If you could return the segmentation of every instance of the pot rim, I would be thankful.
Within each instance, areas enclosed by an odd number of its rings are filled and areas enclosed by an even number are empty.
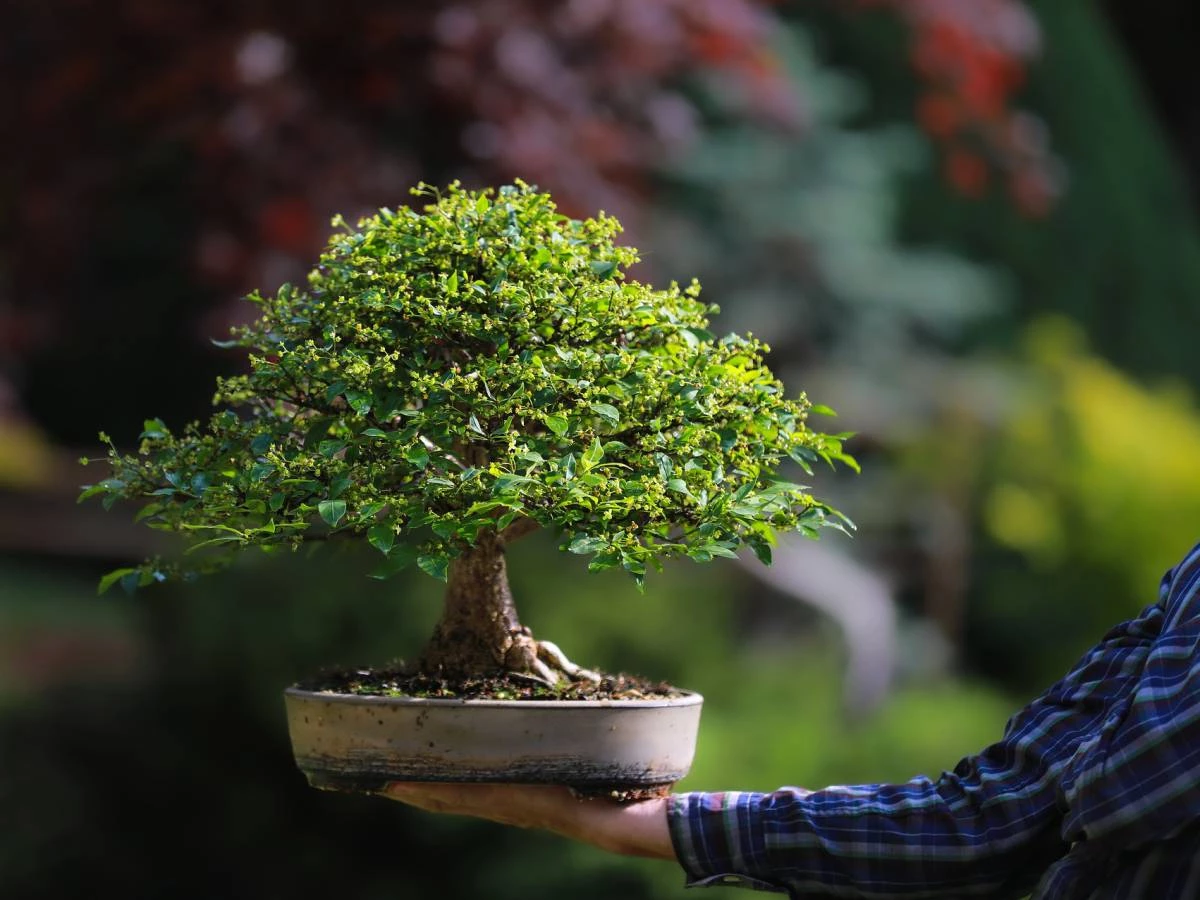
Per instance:
[[[697,692],[681,691],[682,696],[670,698],[600,700],[504,700],[449,698],[432,698],[343,693],[332,691],[312,691],[292,685],[284,689],[285,695],[301,699],[352,705],[382,705],[424,707],[468,708],[563,709],[588,709],[686,707],[703,704],[703,697]]]

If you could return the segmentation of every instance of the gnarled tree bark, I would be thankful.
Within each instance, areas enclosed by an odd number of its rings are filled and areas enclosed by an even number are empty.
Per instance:
[[[423,671],[436,671],[453,678],[492,674],[503,671],[534,672],[537,655],[536,642],[520,623],[507,578],[504,541],[494,531],[480,534],[474,547],[469,548],[451,562],[442,616],[422,653],[419,664]]]
[[[480,534],[473,546],[451,561],[442,615],[420,657],[417,667],[424,672],[436,672],[454,680],[509,672],[527,675],[553,686],[562,677],[599,681],[597,674],[574,664],[552,642],[535,640],[530,630],[520,623],[507,577],[505,557],[505,544],[536,529],[536,523],[516,523],[500,534],[490,531]]]

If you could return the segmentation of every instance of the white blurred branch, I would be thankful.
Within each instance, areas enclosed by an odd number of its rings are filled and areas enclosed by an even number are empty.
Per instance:
[[[848,661],[843,699],[849,712],[859,714],[868,711],[885,698],[892,685],[897,665],[897,637],[898,617],[891,589],[884,578],[864,565],[835,550],[828,542],[811,540],[795,535],[781,535],[770,567],[762,566],[754,557],[738,558],[746,570],[781,593],[813,607],[829,617],[838,625],[845,639]]]

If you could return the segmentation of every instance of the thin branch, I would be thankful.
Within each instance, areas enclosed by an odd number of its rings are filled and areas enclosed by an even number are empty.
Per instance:
[[[430,439],[422,435],[418,437],[420,441],[428,450],[434,451],[460,468],[465,471],[468,467],[453,454],[442,450],[442,448]]]

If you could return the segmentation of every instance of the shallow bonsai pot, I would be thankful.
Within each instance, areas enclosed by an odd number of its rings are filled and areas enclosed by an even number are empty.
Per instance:
[[[311,691],[292,686],[285,691],[287,718],[296,763],[314,788],[373,793],[390,781],[526,783],[568,785],[582,793],[644,795],[662,793],[689,771],[694,754],[702,702],[701,695],[689,692],[678,698],[647,700],[466,700],[373,696]]]

